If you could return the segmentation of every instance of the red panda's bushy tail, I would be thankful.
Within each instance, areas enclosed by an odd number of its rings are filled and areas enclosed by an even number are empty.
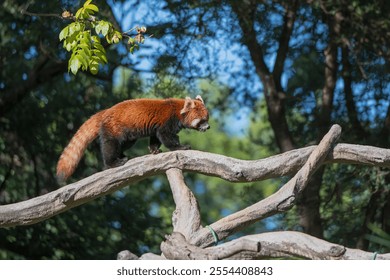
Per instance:
[[[76,168],[88,145],[98,136],[102,119],[103,111],[97,113],[88,119],[78,130],[62,153],[57,164],[57,169],[56,173],[58,181],[65,181],[68,177],[72,175]]]

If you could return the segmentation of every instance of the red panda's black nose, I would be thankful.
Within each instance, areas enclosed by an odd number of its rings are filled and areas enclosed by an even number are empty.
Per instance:
[[[203,132],[209,129],[210,129],[210,125],[206,122],[202,124],[198,127],[199,132],[200,131]]]

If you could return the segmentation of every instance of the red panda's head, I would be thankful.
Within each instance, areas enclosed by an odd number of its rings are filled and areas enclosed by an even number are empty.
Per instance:
[[[183,125],[187,128],[195,129],[199,131],[203,132],[210,128],[210,126],[208,123],[209,116],[208,111],[205,106],[203,100],[199,94],[195,99],[191,99],[190,97],[186,97],[183,109],[180,112],[182,117],[182,121]]]

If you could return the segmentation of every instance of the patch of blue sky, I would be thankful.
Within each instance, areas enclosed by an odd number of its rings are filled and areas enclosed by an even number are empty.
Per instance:
[[[36,46],[30,46],[26,52],[24,54],[24,58],[27,60],[29,60],[37,57],[38,56],[38,52]]]

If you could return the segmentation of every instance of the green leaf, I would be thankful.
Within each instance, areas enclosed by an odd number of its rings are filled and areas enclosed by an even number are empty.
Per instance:
[[[70,41],[68,40],[69,36],[64,42],[64,48],[69,52],[76,46],[77,42],[75,41]]]
[[[84,8],[88,6],[92,1],[93,0],[87,0],[83,5]]]
[[[115,43],[119,43],[119,42],[122,38],[122,34],[120,32],[116,31],[115,30],[113,37],[113,42]]]
[[[69,37],[66,37],[64,41],[64,45],[63,45],[65,49],[67,49],[68,52],[76,46],[77,42],[77,37],[78,33],[72,33],[74,34],[67,36]]]
[[[64,48],[69,52],[70,52],[72,48],[71,43],[67,43],[65,42]]]
[[[106,53],[104,53],[99,50],[95,49],[91,51],[93,51],[93,52],[100,62],[104,63],[108,63],[107,58],[105,54]]]
[[[79,8],[81,9],[78,9],[75,15],[75,17],[77,20],[81,18],[79,17],[81,17],[83,12],[84,12],[84,8]]]
[[[98,73],[99,65],[97,61],[95,60],[91,60],[90,63],[89,68],[90,66],[90,72],[95,75]]]
[[[110,29],[110,25],[109,23],[105,21],[101,21],[101,26],[102,24],[101,31],[101,32],[103,36],[107,36],[108,33]]]
[[[100,20],[96,25],[95,28],[95,32],[98,34],[102,32],[102,25],[100,24]]]
[[[91,38],[90,33],[89,31],[85,31],[81,33],[80,33],[78,37],[77,36],[77,40],[81,43],[79,44],[84,44],[89,46],[90,48],[91,46]]]
[[[70,36],[74,34],[75,33],[76,33],[80,32],[81,26],[79,22],[74,22],[68,25],[69,27],[69,31],[68,36]]]
[[[106,52],[104,48],[101,44],[100,42],[96,42],[93,44],[94,48],[99,50],[105,54]]]
[[[82,14],[82,18],[84,19],[88,19],[90,16],[90,14],[87,9],[84,9]]]
[[[95,36],[91,36],[92,43],[97,44],[95,43],[100,43],[100,37],[98,36],[93,35]]]
[[[131,46],[129,50],[132,55],[134,52],[134,47],[136,46],[133,46],[135,45]]]
[[[67,26],[61,30],[60,34],[59,35],[59,40],[61,41],[67,37],[69,33],[69,25]]]
[[[133,45],[135,43],[135,39],[131,37],[128,39],[128,43],[129,45]]]
[[[85,54],[90,57],[91,55],[91,53],[90,46],[85,44],[80,44],[78,45],[79,49],[82,49]]]
[[[105,36],[107,43],[112,44],[112,34],[108,34]]]
[[[80,62],[82,66],[82,70],[84,70],[88,69],[88,64],[89,64],[88,62],[89,58],[82,49],[78,53],[77,57]]]
[[[100,11],[99,10],[97,6],[93,4],[88,4],[90,5],[85,6],[85,8],[92,12],[92,13]]]
[[[68,69],[69,72],[69,68],[71,72],[75,75],[77,74],[79,67],[80,69],[81,64],[79,60],[77,55],[70,58],[72,59],[69,60]]]

